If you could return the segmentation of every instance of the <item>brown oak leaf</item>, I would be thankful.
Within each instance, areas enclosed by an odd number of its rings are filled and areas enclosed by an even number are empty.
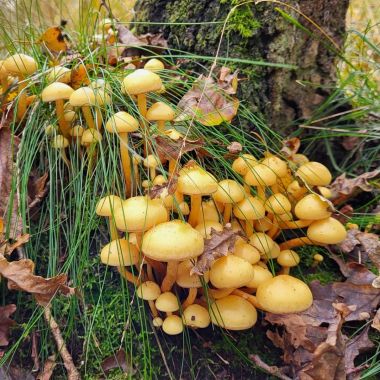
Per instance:
[[[182,155],[191,151],[197,151],[201,149],[204,145],[204,140],[200,139],[192,141],[182,137],[176,140],[173,140],[168,137],[157,136],[153,139],[155,140],[156,153],[161,160],[179,160]]]
[[[176,190],[177,186],[177,181],[178,181],[177,177],[171,177],[168,182],[165,183],[161,185],[156,185],[146,191],[151,199],[163,197],[174,194]]]
[[[196,264],[191,270],[191,274],[195,274],[202,275],[208,271],[214,261],[219,258],[226,255],[231,252],[235,244],[236,240],[238,236],[244,236],[241,232],[233,230],[230,224],[227,224],[222,231],[219,232],[211,228],[210,238],[206,239],[203,252],[199,258]]]
[[[126,353],[123,349],[120,349],[113,355],[107,358],[102,362],[101,367],[103,371],[107,374],[110,370],[117,368],[120,368],[123,372],[127,374],[132,375],[136,372],[132,365],[128,360]]]
[[[295,137],[293,138],[285,139],[282,143],[283,146],[282,147],[280,151],[282,153],[287,157],[291,158],[292,157],[297,153],[300,147],[301,143],[299,138]]]
[[[0,306],[0,346],[7,346],[9,342],[9,331],[12,326],[16,324],[10,317],[16,310],[16,305],[12,304],[8,304],[10,305]]]

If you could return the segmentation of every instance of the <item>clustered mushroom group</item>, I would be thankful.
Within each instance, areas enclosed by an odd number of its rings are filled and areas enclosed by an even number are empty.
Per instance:
[[[102,108],[111,102],[112,91],[104,80],[98,78],[88,86],[74,89],[69,86],[70,70],[56,65],[47,75],[48,84],[41,93],[42,102],[54,102],[59,129],[47,128],[52,137],[52,146],[60,150],[63,160],[70,165],[65,149],[74,138],[87,148],[89,157],[93,157],[95,146],[102,141],[102,132],[118,135],[122,171],[124,179],[126,199],[114,194],[100,198],[96,208],[96,214],[109,218],[110,243],[101,249],[100,260],[107,265],[117,267],[121,275],[136,287],[136,295],[149,303],[154,325],[170,335],[180,334],[184,328],[206,328],[211,323],[229,330],[242,330],[250,328],[256,323],[258,309],[274,313],[291,313],[305,311],[312,303],[312,293],[305,283],[290,275],[290,270],[301,262],[296,249],[304,245],[322,246],[341,242],[346,236],[345,227],[332,216],[329,185],[333,177],[328,169],[319,162],[310,162],[305,155],[295,154],[286,159],[268,152],[261,158],[248,154],[242,154],[231,163],[235,178],[218,179],[195,161],[184,163],[174,159],[166,161],[159,157],[150,143],[152,134],[161,134],[176,140],[181,134],[172,127],[176,112],[168,103],[152,101],[151,94],[166,92],[159,73],[164,66],[158,59],[150,59],[143,68],[133,70],[122,80],[121,91],[138,109],[139,119],[122,109],[103,120]],[[1,79],[4,93],[8,84],[6,74],[18,76],[20,92],[18,114],[22,118],[26,108],[24,78],[36,72],[37,66],[32,57],[19,54],[0,62]],[[234,243],[227,253],[220,256],[215,247],[215,259],[201,271],[198,264],[204,254],[206,244],[218,233],[227,229],[236,232]],[[142,148],[139,156],[131,144],[130,132],[142,135]],[[74,124],[79,112],[83,115],[87,127]],[[151,197],[151,190],[159,185],[162,189],[157,197]],[[314,262],[322,261],[321,255],[317,254]],[[145,188],[145,195],[138,193]]]

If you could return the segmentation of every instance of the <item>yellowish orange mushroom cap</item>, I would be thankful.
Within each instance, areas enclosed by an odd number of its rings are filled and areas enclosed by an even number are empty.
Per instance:
[[[154,72],[160,71],[164,69],[164,65],[163,62],[155,58],[152,58],[147,61],[144,66],[144,69]]]
[[[209,326],[211,319],[208,310],[202,306],[197,304],[192,304],[186,308],[183,312],[182,317],[184,325],[194,328],[205,328]]]
[[[96,105],[96,99],[95,95],[94,90],[88,87],[82,87],[78,89],[72,92],[69,101],[72,107],[78,107],[91,106]]]
[[[272,249],[270,249],[269,253],[262,253],[261,258],[266,259],[275,259],[280,255],[281,249],[280,251],[280,246],[275,242],[273,242],[273,246]]]
[[[81,145],[85,146],[89,146],[89,145],[98,143],[98,142],[102,141],[102,136],[100,132],[94,129],[86,129],[83,133],[81,139]]]
[[[124,239],[117,239],[104,246],[101,251],[100,258],[102,263],[111,266],[119,266],[117,267],[126,266],[131,266],[136,265],[139,261],[139,253],[136,247]]]
[[[251,264],[256,264],[259,260],[260,262],[260,252],[254,247],[250,244],[243,242],[239,244],[236,244],[233,253],[234,255],[243,259]]]
[[[202,202],[201,208],[199,216],[199,221],[198,219],[199,224],[205,222],[203,221],[208,221],[219,222],[219,213],[217,208],[212,200],[208,200],[210,201],[206,201]]]
[[[244,154],[236,159],[235,159],[232,165],[232,169],[237,173],[243,176],[245,176],[247,173],[249,169],[258,164],[258,163],[255,157],[249,154]]]
[[[104,197],[99,200],[96,206],[96,214],[100,216],[109,217],[107,216],[112,216],[117,209],[121,207],[122,207],[122,202],[123,202],[121,198],[115,195],[109,195]]]
[[[263,218],[256,220],[254,227],[256,232],[265,232],[270,230],[273,226],[273,222],[267,217],[263,217]]]
[[[197,165],[195,165],[190,167],[186,167],[180,170],[178,180],[177,190],[183,194],[192,195],[208,195],[212,194],[216,192],[218,188],[218,183],[216,179],[213,175]]]
[[[54,82],[43,89],[41,96],[43,102],[51,102],[59,100],[65,100],[69,99],[71,95],[74,91],[70,86],[64,83],[58,82]]]
[[[299,256],[295,251],[291,250],[282,250],[277,258],[277,263],[283,267],[294,267],[298,265],[300,261],[300,257]]]
[[[47,74],[47,79],[49,83],[56,82],[60,82],[65,83],[67,84],[71,82],[71,70],[65,67],[61,66],[54,66]]]
[[[257,287],[256,297],[259,304],[263,310],[276,314],[297,313],[307,310],[312,304],[313,298],[312,294],[308,286],[300,280],[294,277],[287,275],[279,275],[264,282]]]
[[[262,232],[257,232],[250,236],[250,244],[254,246],[261,254],[261,255],[265,255],[269,257],[271,251],[275,246],[273,239],[266,234]]]
[[[154,327],[161,327],[163,325],[163,321],[161,317],[155,317],[154,319],[153,317],[152,323]]]
[[[333,194],[331,190],[331,189],[328,188],[323,186],[318,186],[318,190],[321,195],[327,199],[328,199],[332,198]]]
[[[286,194],[290,197],[297,200],[298,199],[308,192],[307,188],[303,186],[301,186],[297,180],[293,180],[287,187],[286,190]]]
[[[81,137],[83,134],[85,130],[82,126],[78,125],[72,127],[69,132],[70,136],[75,137]]]
[[[164,321],[163,320],[162,328],[165,333],[169,335],[177,335],[183,332],[183,324],[182,320],[179,316],[175,315],[171,315],[167,317],[166,317]]]
[[[51,144],[53,148],[58,149],[63,149],[69,146],[69,141],[64,136],[60,135],[55,135],[57,136],[53,137]]]
[[[252,265],[247,261],[239,257],[233,255],[229,255],[220,258],[215,261],[212,265],[210,271],[210,281],[214,287],[221,289],[226,288],[238,288],[247,285],[253,278],[254,273],[253,272]]]
[[[276,214],[283,214],[288,213],[290,212],[292,207],[290,202],[288,198],[284,195],[280,193],[277,193],[272,195],[266,200],[265,204],[265,208],[269,213]]]
[[[322,197],[315,194],[308,194],[297,202],[294,210],[296,215],[299,219],[306,220],[318,220],[327,218],[332,214],[329,210],[329,203],[323,200]]]
[[[183,261],[188,259],[195,258],[202,254],[204,249],[204,240],[201,234],[188,224],[179,220],[174,220],[169,222],[158,224],[144,235],[142,250],[146,256],[154,260],[166,262],[173,261]]]
[[[211,306],[210,313],[212,323],[228,330],[243,330],[248,329],[254,326],[257,320],[257,312],[254,306],[246,300],[236,295],[229,295],[215,301]]]
[[[323,244],[337,244],[341,242],[346,238],[347,234],[345,227],[337,220],[331,217],[325,219],[319,220],[312,222],[308,228],[307,233],[308,238],[318,243]]]
[[[195,226],[195,229],[201,233],[204,238],[209,238],[211,235],[211,231],[212,229],[219,232],[223,231],[223,226],[219,222],[211,221],[204,221]]]
[[[226,179],[219,182],[217,190],[213,195],[214,200],[221,203],[226,204],[231,204],[239,202],[243,200],[245,196],[245,192],[243,188],[240,184],[233,180],[229,179]]]
[[[166,222],[168,219],[168,213],[160,199],[151,199],[145,196],[135,196],[137,197],[132,197],[122,203],[122,207],[116,210],[114,217],[117,228],[122,231],[135,232],[140,232],[145,231],[160,223]],[[146,235],[145,234],[144,240],[145,242]]]
[[[180,287],[185,288],[201,288],[202,284],[201,277],[196,274],[189,274],[194,266],[191,260],[185,260],[178,265],[176,282]],[[207,272],[202,276],[204,281],[206,284],[209,280],[209,272]]]
[[[262,160],[262,165],[266,166],[274,173],[277,178],[281,178],[286,176],[288,172],[288,170],[287,163],[279,158],[279,157],[274,156],[270,156]]]
[[[148,110],[146,116],[147,120],[152,121],[170,121],[174,119],[175,114],[173,109],[167,104],[163,102],[155,102]]]
[[[271,186],[275,184],[277,180],[277,176],[273,170],[268,166],[261,163],[249,169],[245,175],[244,180],[248,185],[253,186]]]
[[[159,295],[156,300],[155,303],[157,310],[164,312],[174,312],[178,310],[179,310],[179,305],[177,297],[171,292],[164,292]]]
[[[310,161],[309,160],[304,154],[302,154],[296,153],[298,154],[294,154],[291,160],[297,165],[300,166]]]
[[[111,116],[106,123],[105,127],[108,132],[113,133],[128,133],[133,132],[137,130],[139,126],[139,122],[131,115],[124,111],[120,111]]]
[[[23,54],[16,54],[11,56],[4,60],[3,64],[7,71],[12,74],[19,76],[27,76],[33,74],[37,69],[37,64],[33,57]]]
[[[138,297],[145,300],[150,301],[156,300],[160,295],[161,294],[161,290],[158,284],[152,281],[145,281],[138,287],[136,293]]]
[[[247,287],[256,289],[257,288],[264,282],[273,277],[272,273],[266,268],[260,265],[254,265],[252,266],[254,274],[253,278],[247,285]]]
[[[237,203],[233,208],[233,213],[236,218],[243,220],[255,220],[263,218],[265,215],[265,211],[264,204],[259,199],[255,197],[250,196]]]
[[[71,123],[76,117],[76,113],[74,107],[68,102],[66,102],[64,106],[64,120],[65,118],[66,122]]]
[[[161,78],[156,74],[149,70],[143,69],[138,69],[124,78],[122,84],[122,92],[126,94],[132,95],[136,95],[160,90],[162,85]]]
[[[296,170],[296,175],[305,181],[308,185],[313,186],[325,186],[329,185],[332,179],[332,176],[330,172],[327,167],[322,164],[318,162],[307,162],[299,167],[297,171]]]

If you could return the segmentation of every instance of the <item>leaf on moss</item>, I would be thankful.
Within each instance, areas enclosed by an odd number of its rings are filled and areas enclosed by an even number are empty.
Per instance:
[[[43,44],[46,49],[53,53],[67,52],[68,46],[67,39],[64,34],[61,27],[49,27],[42,35],[39,39],[38,42]]]
[[[191,270],[191,274],[195,274],[202,275],[209,270],[213,262],[217,259],[221,257],[226,255],[233,250],[237,237],[243,236],[241,232],[233,230],[230,224],[227,224],[222,231],[219,232],[211,228],[210,238],[205,240],[204,250],[202,254],[199,258],[195,266]]]
[[[45,279],[45,278],[33,274],[34,270],[34,263],[28,259],[23,259],[18,261],[8,262],[5,258],[0,256],[0,275],[8,280],[8,288],[11,290],[22,290],[32,294],[40,305],[44,306],[48,305],[51,300],[56,294],[60,293],[64,295],[69,296],[74,294],[74,289],[69,287],[66,285],[67,279],[67,274],[61,274],[54,277]]]
[[[102,370],[107,374],[110,370],[117,368],[121,369],[123,372],[129,375],[133,375],[136,372],[131,363],[127,360],[127,356],[126,353],[123,349],[121,349],[116,352],[116,354],[109,357],[104,360],[101,365]]]
[[[199,151],[204,145],[204,139],[193,140],[193,141],[181,137],[177,140],[173,140],[167,137],[159,136],[154,137],[155,143],[156,152],[158,156],[162,160],[179,160],[182,155],[189,152],[194,151]]]
[[[9,343],[9,331],[12,326],[16,324],[10,317],[16,310],[16,305],[12,304],[8,304],[10,305],[0,306],[0,346],[7,346]]]

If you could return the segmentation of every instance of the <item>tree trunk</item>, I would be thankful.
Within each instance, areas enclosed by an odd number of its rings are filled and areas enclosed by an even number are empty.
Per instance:
[[[345,18],[349,0],[286,0],[288,4],[311,19],[330,37],[333,43],[305,18],[291,8],[272,2],[264,2],[258,5],[248,4],[240,6],[230,16],[218,56],[297,65],[296,69],[284,69],[244,64],[226,64],[240,69],[241,76],[247,80],[241,81],[239,98],[253,110],[262,114],[271,126],[275,126],[277,130],[288,127],[296,119],[308,119],[314,110],[326,97],[336,81],[336,53],[342,45],[345,31]],[[216,54],[223,27],[222,23],[208,23],[214,21],[224,21],[232,7],[240,0],[140,0],[137,5],[137,20],[164,23],[160,25],[139,26],[140,31],[162,32],[171,48],[205,56],[212,56]],[[293,18],[293,23],[280,14],[279,8]],[[198,23],[205,22],[197,25],[182,25],[179,23]],[[295,25],[296,21],[302,25],[304,29]]]

